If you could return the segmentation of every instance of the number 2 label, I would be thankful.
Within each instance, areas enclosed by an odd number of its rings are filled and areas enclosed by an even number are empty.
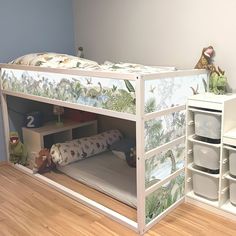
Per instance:
[[[34,119],[36,119],[32,116],[28,116],[27,118],[28,122],[27,123],[27,127],[32,128],[36,127],[35,126],[34,123]]]

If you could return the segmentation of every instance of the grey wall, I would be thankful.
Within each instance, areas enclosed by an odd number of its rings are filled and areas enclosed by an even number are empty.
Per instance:
[[[0,63],[7,62],[17,57],[27,53],[43,51],[49,51],[74,54],[74,26],[72,10],[72,0],[0,0]],[[0,160],[4,160],[5,156],[4,140],[1,113],[0,115]],[[10,102],[14,106],[14,98]],[[25,102],[21,107],[28,106]]]
[[[76,42],[76,46],[80,45],[84,46],[86,57],[102,62],[106,60],[135,62],[153,65],[160,65],[175,66],[179,68],[193,68],[200,56],[202,48],[209,45],[214,45],[216,52],[215,63],[219,65],[226,70],[230,84],[236,91],[236,62],[235,58],[236,52],[236,13],[235,15],[236,4],[235,0],[144,0],[75,0],[74,5]]]

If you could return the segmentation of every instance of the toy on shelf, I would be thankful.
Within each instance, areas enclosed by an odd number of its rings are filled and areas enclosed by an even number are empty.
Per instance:
[[[213,71],[214,69],[213,58],[215,54],[214,48],[212,46],[208,46],[210,47],[203,48],[201,56],[198,62],[195,66],[194,68],[197,69],[206,69],[210,71]]]
[[[64,107],[58,106],[59,105],[54,105],[53,108],[53,114],[56,115],[57,115],[57,120],[56,124],[59,126],[63,125],[63,122],[61,120],[61,115],[64,114]]]
[[[218,71],[217,69],[211,73],[209,83],[209,91],[214,93],[215,94],[224,94],[226,93],[227,77],[225,76],[225,72],[218,67]]]
[[[48,172],[56,167],[52,160],[49,149],[43,148],[45,149],[40,150],[37,157],[36,156],[35,161],[33,169],[33,173],[38,173],[42,174],[43,173]]]
[[[10,132],[9,148],[10,156],[10,161],[15,164],[17,164],[15,163],[21,164],[25,166],[27,165],[27,161],[28,155],[25,145],[21,142],[19,136],[17,132]]]
[[[210,46],[206,48],[203,48],[201,56],[198,62],[194,68],[197,69],[205,69],[209,71],[210,72],[209,83],[209,91],[217,95],[221,94],[225,94],[227,91],[226,92],[227,81],[227,77],[225,76],[225,72],[223,71],[218,67],[218,70],[216,67],[213,63],[213,58],[215,55],[215,51],[213,47],[211,46]]]

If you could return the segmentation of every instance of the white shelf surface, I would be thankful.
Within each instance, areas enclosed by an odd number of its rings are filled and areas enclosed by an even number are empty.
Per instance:
[[[236,146],[236,128],[232,129],[227,132],[223,135],[223,143],[226,144]]]
[[[223,101],[225,101],[232,98],[232,93],[230,93],[222,95],[216,95],[213,93],[205,93],[203,94],[198,94],[193,96],[188,99],[191,100],[195,100],[199,101],[215,103],[219,103],[220,104],[225,102]]]
[[[77,122],[69,120],[65,120],[62,125],[58,125],[57,126],[56,121],[46,123],[42,126],[38,128],[28,128],[24,127],[21,129],[26,129],[31,131],[32,132],[38,133],[44,135],[44,136],[47,135],[51,134],[65,131],[69,129],[74,129],[80,127],[87,126],[91,124],[95,124],[97,122],[96,120],[85,122]]]
[[[229,199],[225,204],[222,205],[221,209],[227,212],[234,214],[236,214],[236,206],[233,205],[230,201]]]
[[[189,106],[202,109],[209,109],[213,110],[222,111],[223,110],[224,102],[233,98],[234,97],[232,94],[220,95],[216,95],[212,93],[204,93],[206,94],[201,94],[195,95],[189,98],[188,101],[188,106]]]
[[[193,192],[195,191],[191,191],[187,193],[186,196],[193,199],[198,201],[212,206],[218,208],[219,206],[219,201],[212,201],[200,196],[197,195]]]

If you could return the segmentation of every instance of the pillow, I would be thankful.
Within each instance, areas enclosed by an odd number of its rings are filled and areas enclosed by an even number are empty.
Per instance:
[[[84,159],[88,157],[92,156],[105,151],[115,142],[121,139],[122,135],[119,130],[110,130],[99,134],[88,137],[77,139],[63,143],[59,143],[55,144],[51,147],[50,153],[52,157],[53,162],[58,165],[63,166],[75,161]]]
[[[46,52],[44,53],[36,53],[25,55],[14,60],[9,63],[11,64],[15,64],[31,66],[49,67],[52,68],[66,68],[71,69],[69,68],[90,69],[99,69],[100,67],[98,63],[97,62],[74,56],[65,54],[61,54],[55,53]]]
[[[119,141],[118,141],[111,145],[110,149],[113,153],[114,155],[123,160],[127,161],[128,165],[132,167],[136,167],[136,150],[135,146],[136,144],[135,140],[131,139],[123,139]]]

